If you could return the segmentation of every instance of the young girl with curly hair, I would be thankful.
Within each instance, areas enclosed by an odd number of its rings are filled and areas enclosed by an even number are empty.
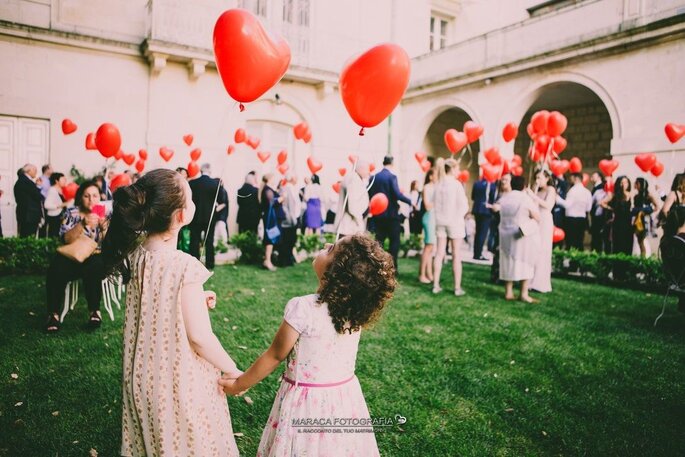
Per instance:
[[[219,381],[227,394],[235,395],[252,387],[274,371],[283,360],[287,360],[281,384],[260,441],[258,456],[324,455],[331,456],[375,456],[379,454],[368,411],[355,370],[355,365],[361,330],[376,321],[396,288],[393,260],[376,242],[366,235],[359,234],[342,238],[336,244],[328,244],[314,259],[313,268],[319,280],[318,293],[291,299],[286,306],[283,320],[270,347],[259,357],[245,373],[236,379],[223,379]],[[345,433],[342,427],[353,425],[365,429],[365,433]]]

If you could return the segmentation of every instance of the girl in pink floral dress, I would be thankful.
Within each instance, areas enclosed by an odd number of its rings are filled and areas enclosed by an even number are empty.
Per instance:
[[[314,259],[313,268],[319,279],[318,293],[291,299],[286,306],[283,320],[269,349],[263,353],[245,373],[236,379],[223,379],[219,381],[226,393],[234,395],[247,390],[273,372],[287,358],[285,371],[259,445],[258,457],[275,456],[378,456],[379,453],[365,400],[355,373],[355,364],[361,330],[376,320],[385,304],[392,296],[396,284],[392,257],[381,249],[377,242],[365,235],[354,235],[343,238],[334,245],[328,244]]]

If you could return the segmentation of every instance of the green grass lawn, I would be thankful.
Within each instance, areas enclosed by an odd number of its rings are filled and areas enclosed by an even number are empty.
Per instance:
[[[444,281],[445,292],[437,297],[415,280],[416,260],[401,260],[401,284],[380,323],[362,334],[356,371],[373,416],[406,416],[403,427],[376,434],[382,456],[532,455],[681,455],[685,446],[685,317],[675,311],[674,301],[656,329],[651,325],[662,304],[659,296],[565,280],[554,280],[555,291],[534,305],[501,300],[502,288],[487,283],[488,269],[466,265],[463,285],[468,295],[458,300],[450,294],[452,281]],[[42,277],[0,277],[0,456],[85,456],[92,447],[102,456],[118,456],[121,412],[120,367],[122,310],[94,334],[83,329],[87,314],[83,300],[67,318],[58,336],[41,333],[44,320],[44,282]],[[288,298],[313,292],[317,284],[308,264],[271,273],[251,267],[219,267],[207,286],[218,292],[219,306],[212,313],[213,327],[229,353],[244,369],[267,347],[281,319]],[[279,370],[249,392],[253,405],[240,398],[228,399],[242,455],[254,455],[278,385]]]

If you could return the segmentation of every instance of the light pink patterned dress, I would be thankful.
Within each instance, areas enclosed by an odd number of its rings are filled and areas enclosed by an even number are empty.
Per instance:
[[[301,334],[287,360],[286,370],[262,436],[257,455],[259,457],[275,456],[322,457],[342,456],[347,457],[380,456],[372,427],[353,427],[366,432],[346,433],[342,428],[343,421],[348,425],[356,423],[350,419],[369,420],[370,416],[359,382],[354,373],[360,332],[339,334],[335,330],[326,304],[317,304],[317,294],[294,298],[286,304],[284,320]],[[308,419],[323,424],[331,423],[333,427],[305,426]]]
[[[191,283],[202,284],[212,275],[198,260],[178,250],[150,252],[141,247],[131,255],[132,281],[128,284],[124,329],[122,441],[121,455],[126,456],[194,456],[198,457],[221,456],[239,456],[234,438],[226,397],[218,388],[219,370],[198,355],[190,346],[184,324],[179,295],[182,286]]]

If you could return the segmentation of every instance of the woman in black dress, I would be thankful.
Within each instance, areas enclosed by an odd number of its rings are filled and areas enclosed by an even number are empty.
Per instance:
[[[623,253],[628,255],[632,255],[633,245],[633,230],[631,209],[632,211],[631,185],[630,180],[625,176],[620,176],[615,182],[613,195],[610,195],[609,202],[605,201],[603,206],[611,212],[610,220],[611,228],[612,253]]]
[[[266,173],[262,179],[262,189],[260,195],[260,201],[261,211],[264,228],[263,244],[265,247],[265,254],[263,266],[270,271],[276,270],[271,258],[273,253],[274,245],[277,244],[280,238],[280,221],[284,218],[283,211],[281,207],[284,197],[281,197],[275,188],[277,177],[272,173]]]

